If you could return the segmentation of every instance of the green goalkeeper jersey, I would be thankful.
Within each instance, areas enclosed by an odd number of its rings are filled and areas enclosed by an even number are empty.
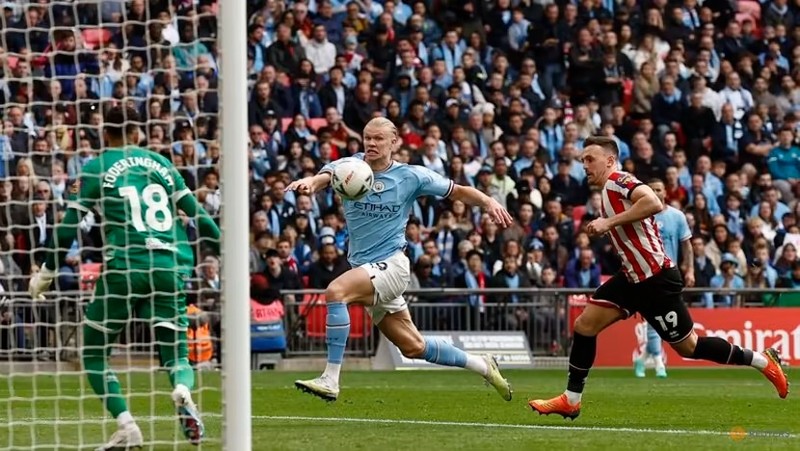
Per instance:
[[[181,175],[169,160],[158,154],[138,147],[130,146],[123,148],[109,148],[83,167],[78,184],[73,188],[76,195],[71,206],[86,213],[93,210],[99,212],[102,217],[103,227],[105,268],[110,269],[125,269],[132,268],[147,269],[160,268],[183,271],[193,268],[194,259],[185,228],[177,213],[177,204],[182,197],[192,195]]]

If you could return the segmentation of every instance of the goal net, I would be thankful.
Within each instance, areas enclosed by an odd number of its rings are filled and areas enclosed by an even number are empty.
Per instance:
[[[103,194],[88,211],[84,202],[86,182],[80,177],[96,164],[110,147],[109,137],[103,133],[103,116],[114,106],[135,108],[139,117],[126,123],[125,133],[131,137],[129,125],[138,125],[139,146],[162,155],[177,168],[191,193],[216,221],[220,211],[218,119],[218,0],[107,0],[72,0],[40,2],[19,1],[0,4],[0,57],[3,75],[0,85],[0,105],[5,123],[0,139],[0,332],[0,449],[93,449],[106,443],[118,429],[120,405],[131,414],[141,432],[145,449],[191,449],[178,418],[172,396],[174,383],[187,384],[206,426],[202,449],[221,448],[222,406],[219,335],[221,303],[219,258],[210,242],[200,238],[197,219],[174,207],[179,197],[160,186],[120,185],[116,199]],[[82,199],[75,241],[60,243],[57,273],[45,300],[33,302],[27,292],[30,276],[43,266],[56,225],[64,221],[77,195]],[[175,268],[187,268],[170,293],[163,280],[183,271],[155,264],[145,269],[135,255],[161,259],[172,248]],[[140,161],[124,161],[100,174],[125,180],[127,170],[140,163],[157,172],[162,168]],[[119,329],[119,338],[98,345],[98,337],[113,337]],[[183,266],[184,247],[195,263]],[[115,208],[125,213],[122,221],[107,209]],[[128,232],[112,235],[111,225]],[[148,237],[142,244],[134,239],[135,235]],[[105,296],[94,295],[102,283]]]

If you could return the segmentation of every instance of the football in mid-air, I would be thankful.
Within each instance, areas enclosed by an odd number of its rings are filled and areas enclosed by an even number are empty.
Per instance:
[[[358,200],[365,196],[372,188],[374,180],[373,172],[369,165],[361,159],[349,157],[341,160],[335,167],[332,178],[332,186],[335,192],[345,199],[350,200]]]

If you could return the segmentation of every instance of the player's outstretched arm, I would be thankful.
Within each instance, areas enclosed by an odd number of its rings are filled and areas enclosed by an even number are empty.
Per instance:
[[[177,203],[177,207],[184,211],[188,217],[196,219],[199,233],[202,238],[209,239],[212,250],[218,256],[220,252],[220,231],[217,225],[206,211],[198,202],[194,195],[188,194],[181,197]]]
[[[488,213],[494,222],[501,227],[510,227],[513,223],[513,218],[507,210],[494,199],[472,187],[459,185],[454,185],[452,192],[449,197],[454,200],[459,200],[470,206],[478,206]]]
[[[286,187],[285,191],[296,191],[301,194],[310,195],[315,193],[327,187],[330,183],[332,178],[331,173],[327,171],[323,171],[313,176],[294,181]]]
[[[78,236],[78,227],[80,220],[77,208],[73,207],[67,210],[65,216],[61,222],[55,227],[53,235],[48,244],[48,250],[45,261],[41,268],[32,278],[29,285],[29,292],[33,300],[42,300],[44,292],[48,290],[58,270],[65,258],[67,251]]]
[[[635,187],[631,193],[631,198],[632,206],[622,213],[606,218],[599,218],[593,221],[588,225],[587,230],[591,235],[600,235],[605,233],[614,227],[630,224],[644,219],[654,215],[662,210],[662,204],[660,200],[649,186],[643,184]]]

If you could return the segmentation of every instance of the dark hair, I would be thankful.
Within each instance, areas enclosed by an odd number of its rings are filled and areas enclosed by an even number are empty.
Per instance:
[[[652,178],[647,182],[648,185],[657,184],[655,183],[665,184],[663,180],[659,178]]]
[[[103,125],[105,131],[110,137],[119,139],[131,134],[133,131],[137,130],[141,122],[140,117],[136,109],[128,107],[114,106],[105,113]]]
[[[619,158],[619,150],[618,145],[615,139],[609,137],[598,135],[594,135],[587,138],[584,142],[584,148],[592,145],[596,145],[601,147],[606,151],[613,154],[615,158]]]

